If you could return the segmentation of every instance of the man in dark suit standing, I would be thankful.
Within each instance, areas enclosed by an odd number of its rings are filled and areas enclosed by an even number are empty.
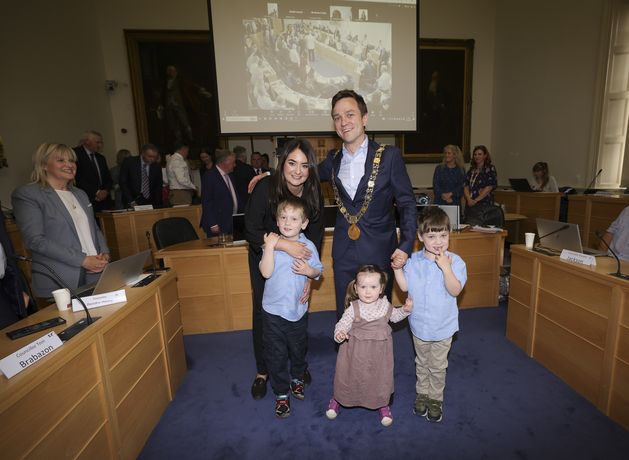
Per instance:
[[[163,185],[161,167],[157,162],[159,155],[157,147],[152,144],[144,144],[141,149],[140,155],[126,158],[122,164],[120,171],[119,181],[122,194],[122,200],[125,207],[150,204],[154,208],[158,208],[162,207],[162,187]]]
[[[233,172],[235,165],[235,155],[228,150],[218,149],[215,154],[216,166],[205,173],[202,179],[202,211],[201,226],[209,237],[222,233],[232,233],[233,227],[232,215],[238,212],[239,206],[237,195],[233,180]]]
[[[239,203],[239,207],[238,212],[244,212],[245,207],[249,197],[248,194],[248,186],[251,180],[256,174],[253,167],[247,163],[246,149],[241,146],[234,147],[235,163],[233,174],[234,183]]]
[[[251,156],[251,165],[254,170],[256,175],[258,175],[265,172],[270,172],[270,168],[264,167],[263,162],[263,158],[260,152],[253,152]]]
[[[27,307],[32,306],[30,298],[26,293],[26,287],[23,282],[22,278],[14,258],[14,249],[5,226],[5,219],[4,214],[0,211],[0,329],[1,329],[27,316]]]
[[[411,254],[417,231],[416,205],[411,183],[400,150],[393,146],[382,146],[368,139],[365,130],[368,119],[367,107],[363,98],[352,90],[341,90],[332,98],[332,116],[337,134],[343,141],[342,150],[331,151],[319,166],[321,181],[331,181],[337,200],[338,208],[332,248],[337,314],[340,319],[344,309],[344,299],[347,286],[360,266],[366,264],[376,264],[388,273],[387,296],[391,299],[393,279],[391,265],[401,268]],[[400,215],[400,238],[398,242],[394,211],[396,205]]]
[[[89,198],[93,208],[94,212],[110,209],[114,206],[110,196],[110,191],[113,185],[106,159],[99,151],[103,149],[103,139],[101,134],[95,131],[89,130],[83,133],[80,143],[80,145],[74,148],[77,158],[76,186],[85,191]]]

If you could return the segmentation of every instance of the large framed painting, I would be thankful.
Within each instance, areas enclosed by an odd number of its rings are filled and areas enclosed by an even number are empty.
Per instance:
[[[211,57],[209,31],[170,31],[124,30],[128,55],[139,145],[150,142],[157,145],[162,153],[171,153],[178,142],[188,144],[193,152],[202,147],[209,147],[213,150],[218,145],[217,110],[216,98],[213,93],[215,89],[215,74],[211,68]]]
[[[399,136],[398,143],[401,146],[406,163],[436,163],[442,160],[442,150],[445,145],[452,144],[460,146],[467,162],[469,158],[471,122],[472,83],[474,40],[444,39],[420,39],[418,54],[419,71],[418,78],[419,107],[418,114],[418,131],[414,133],[407,133]]]

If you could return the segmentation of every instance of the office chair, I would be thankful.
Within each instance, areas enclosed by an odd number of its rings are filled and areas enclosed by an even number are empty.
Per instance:
[[[152,228],[153,237],[157,248],[159,250],[175,244],[193,240],[198,240],[199,238],[192,224],[186,218],[180,217],[168,217],[155,222]]]

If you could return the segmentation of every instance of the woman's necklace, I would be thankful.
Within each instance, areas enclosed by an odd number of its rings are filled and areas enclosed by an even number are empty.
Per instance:
[[[74,196],[70,191],[66,190],[58,190],[58,194],[61,199],[67,207],[71,208],[72,210],[76,210],[77,208],[76,198]],[[69,199],[68,199],[66,194],[68,194],[73,198]]]

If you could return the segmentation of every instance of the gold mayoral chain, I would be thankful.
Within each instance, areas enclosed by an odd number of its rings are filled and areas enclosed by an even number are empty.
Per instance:
[[[338,208],[347,221],[350,225],[347,232],[350,239],[353,240],[358,240],[360,237],[361,231],[357,224],[366,212],[371,202],[373,193],[375,186],[375,182],[379,169],[382,154],[387,144],[382,144],[377,150],[374,156],[371,174],[368,181],[368,186],[361,209],[356,215],[352,215],[348,212],[340,198],[339,192],[335,182],[334,171],[332,170],[331,182]]]

